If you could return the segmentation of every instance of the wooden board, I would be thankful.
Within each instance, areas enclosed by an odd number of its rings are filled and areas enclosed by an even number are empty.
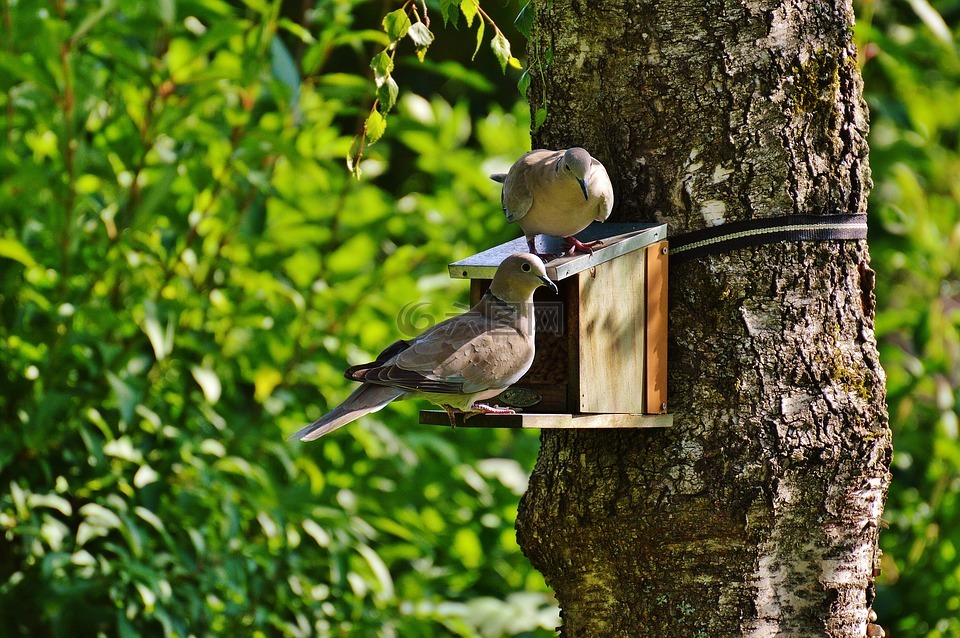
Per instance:
[[[457,415],[457,427],[484,428],[547,429],[614,429],[637,428],[658,428],[671,427],[673,423],[673,414],[654,415],[638,414],[586,414],[580,415],[519,413],[512,415],[477,415],[464,420],[462,414]],[[422,410],[420,414],[420,424],[450,426],[449,416],[442,410]]]
[[[583,413],[613,413],[640,414],[649,411],[644,404],[645,367],[643,362],[646,331],[645,320],[646,306],[643,299],[645,291],[645,250],[638,250],[578,274],[579,282],[578,318],[579,352],[578,361],[571,361],[578,371],[576,382],[578,408],[573,411]]]
[[[667,409],[667,354],[668,272],[668,242],[663,241],[646,248],[646,294],[645,385],[645,413],[664,413]]]

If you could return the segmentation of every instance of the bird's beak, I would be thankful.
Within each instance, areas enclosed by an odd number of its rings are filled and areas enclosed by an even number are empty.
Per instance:
[[[588,190],[586,183],[584,179],[577,179],[578,182],[584,195],[585,201],[589,201],[589,197]]]
[[[544,285],[552,289],[555,294],[559,294],[558,289],[555,283],[551,280],[545,276],[538,277],[542,281]]]

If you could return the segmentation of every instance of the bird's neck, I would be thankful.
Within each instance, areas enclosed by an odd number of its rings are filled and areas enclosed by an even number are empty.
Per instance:
[[[532,323],[533,309],[532,297],[518,302],[505,300],[500,297],[493,290],[488,289],[478,305],[478,309],[487,316],[497,321],[513,323],[519,322],[521,332],[529,333],[534,329]]]

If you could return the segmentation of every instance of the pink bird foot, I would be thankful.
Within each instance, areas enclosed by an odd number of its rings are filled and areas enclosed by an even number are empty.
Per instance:
[[[478,414],[512,415],[517,413],[513,408],[506,407],[492,406],[480,403],[476,403],[470,407],[470,413],[463,418],[467,419]]]
[[[603,240],[598,240],[585,243],[581,242],[573,236],[564,237],[567,250],[566,255],[573,255],[578,251],[588,253],[592,255],[594,253],[593,249],[594,247],[603,245]]]

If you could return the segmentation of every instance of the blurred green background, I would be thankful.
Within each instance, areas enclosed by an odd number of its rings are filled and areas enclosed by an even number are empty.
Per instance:
[[[409,38],[400,41],[392,74],[400,90],[382,139],[365,148],[358,181],[343,162],[377,95],[370,59],[388,44],[380,19],[401,5],[360,1],[105,0],[101,2],[0,0],[0,438],[0,634],[15,636],[159,635],[370,636],[551,636],[560,619],[549,592],[517,548],[512,524],[538,445],[535,433],[417,427],[417,405],[400,403],[311,445],[283,441],[351,391],[341,371],[465,304],[467,287],[446,277],[446,263],[518,235],[499,215],[499,188],[486,178],[529,148],[529,114],[515,87],[521,71],[502,67],[490,47],[491,23],[473,61],[479,17],[444,26],[458,3],[427,3],[435,40],[421,63]],[[960,448],[957,444],[960,377],[960,67],[957,51],[959,2],[859,2],[857,32],[872,120],[871,250],[878,275],[878,329],[895,433],[895,477],[885,516],[884,564],[875,607],[890,636],[960,636]],[[519,3],[483,5],[519,54],[525,46],[513,23]]]

